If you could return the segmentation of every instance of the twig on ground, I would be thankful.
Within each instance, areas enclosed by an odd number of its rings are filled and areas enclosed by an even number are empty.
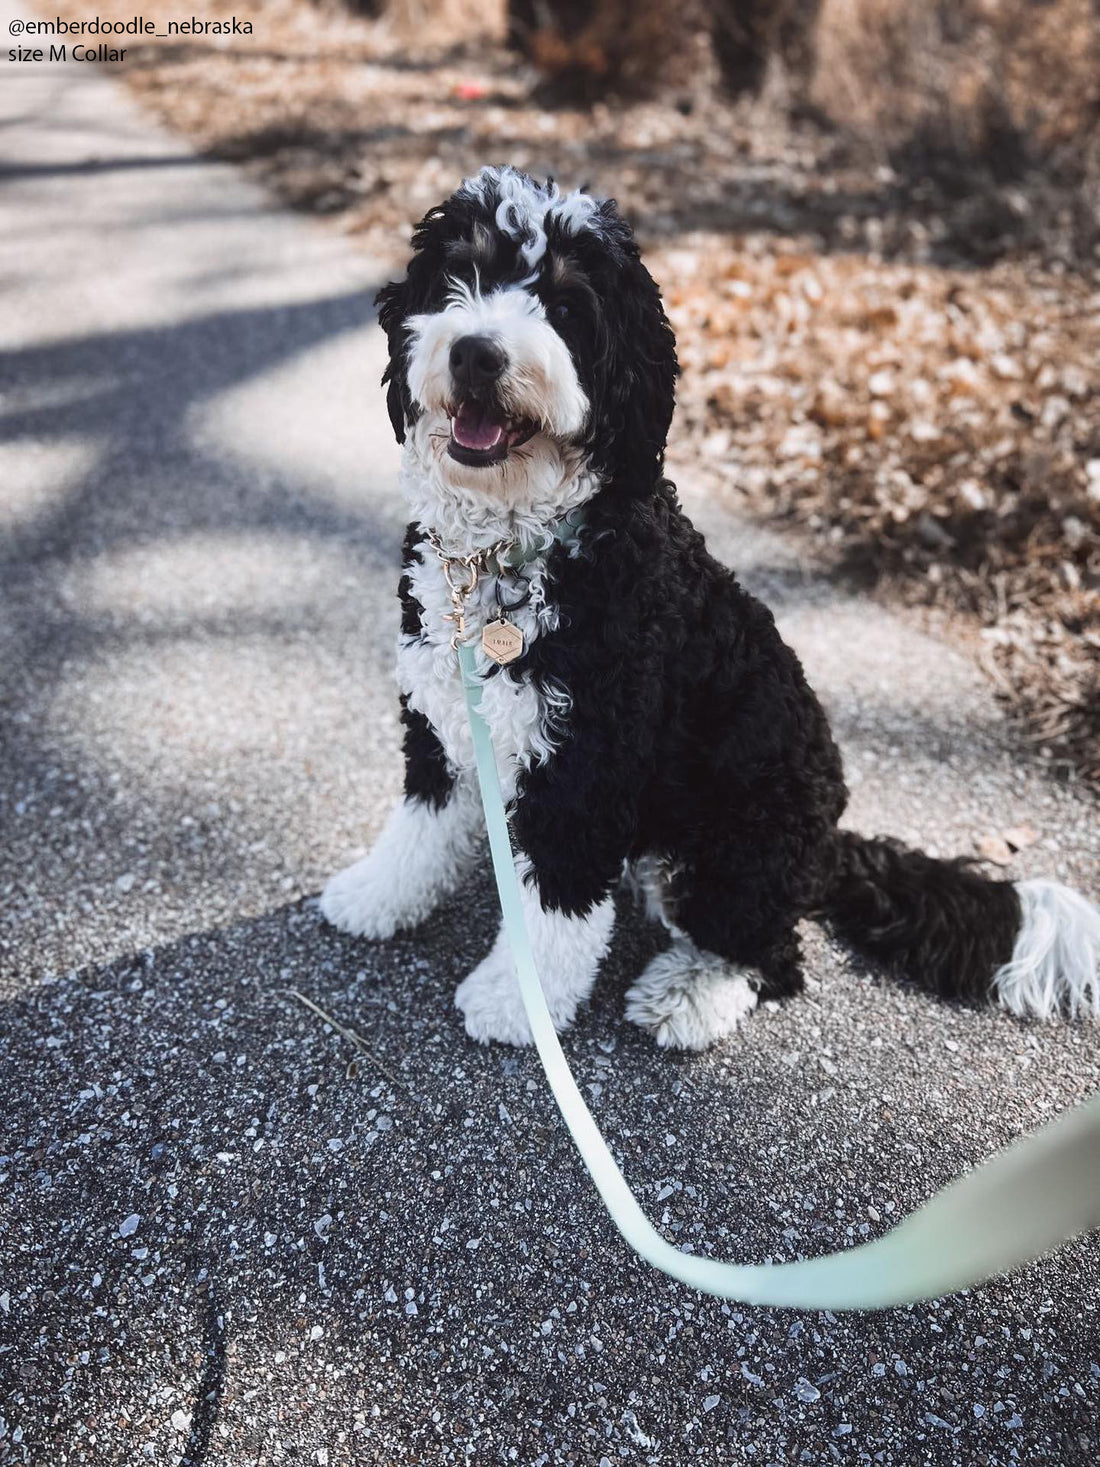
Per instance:
[[[368,1058],[381,1074],[393,1084],[402,1089],[407,1089],[405,1083],[388,1068],[357,1031],[343,1025],[323,1010],[313,1001],[296,989],[291,989],[290,994],[299,1001],[355,1048],[358,1052]]]

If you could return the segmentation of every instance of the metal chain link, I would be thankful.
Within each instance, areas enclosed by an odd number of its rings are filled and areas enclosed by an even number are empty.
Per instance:
[[[465,614],[466,603],[478,586],[481,575],[488,572],[491,561],[496,561],[498,579],[501,573],[501,558],[516,542],[511,538],[502,539],[490,546],[463,556],[450,555],[445,549],[437,533],[430,528],[426,530],[427,540],[440,561],[450,594],[452,611],[443,615],[443,620],[451,621],[454,625],[450,647],[456,651],[466,635]],[[459,580],[456,573],[462,571],[467,574]]]

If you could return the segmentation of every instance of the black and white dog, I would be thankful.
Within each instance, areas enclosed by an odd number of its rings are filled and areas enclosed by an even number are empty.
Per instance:
[[[700,1048],[733,1031],[762,997],[790,997],[803,985],[796,925],[804,915],[823,916],[846,941],[944,996],[996,1001],[1017,1015],[1100,1014],[1100,910],[1053,881],[991,882],[967,867],[837,829],[847,799],[840,759],[824,713],[769,614],[706,549],[662,472],[677,372],[674,336],[629,228],[611,202],[541,184],[510,168],[485,168],[419,224],[406,278],[380,292],[380,318],[389,340],[388,410],[403,453],[401,483],[412,517],[405,546],[397,668],[405,733],[405,794],[370,855],[330,880],[321,899],[326,917],[347,932],[381,939],[422,920],[467,873],[482,827],[467,719],[447,615],[452,607],[438,550],[458,558],[510,541],[515,550],[491,561],[466,609],[468,635],[503,615],[523,634],[523,654],[505,667],[478,651],[485,711],[501,768],[535,956],[555,1024],[566,1027],[590,992],[612,933],[614,887],[628,873],[672,937],[629,991],[626,1014],[664,1044]],[[530,1036],[504,934],[455,995],[471,1037],[525,1043]]]

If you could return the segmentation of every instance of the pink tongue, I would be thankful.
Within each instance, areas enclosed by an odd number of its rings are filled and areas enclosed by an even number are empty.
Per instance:
[[[455,441],[461,446],[477,451],[487,451],[498,444],[503,434],[503,425],[474,404],[463,404],[453,419],[452,430]]]

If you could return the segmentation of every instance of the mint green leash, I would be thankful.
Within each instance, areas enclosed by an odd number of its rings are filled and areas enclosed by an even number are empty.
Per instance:
[[[473,647],[462,643],[457,647],[500,905],[518,973],[521,994],[540,1059],[558,1107],[611,1218],[629,1245],[644,1259],[673,1278],[704,1292],[753,1304],[811,1309],[881,1309],[941,1295],[982,1282],[1039,1256],[1100,1224],[1100,1096],[1096,1096],[949,1185],[880,1239],[816,1259],[776,1265],[736,1265],[678,1251],[654,1229],[627,1184],[582,1097],[561,1048],[541,988],[527,932],[490,731],[479,709],[481,687]]]

